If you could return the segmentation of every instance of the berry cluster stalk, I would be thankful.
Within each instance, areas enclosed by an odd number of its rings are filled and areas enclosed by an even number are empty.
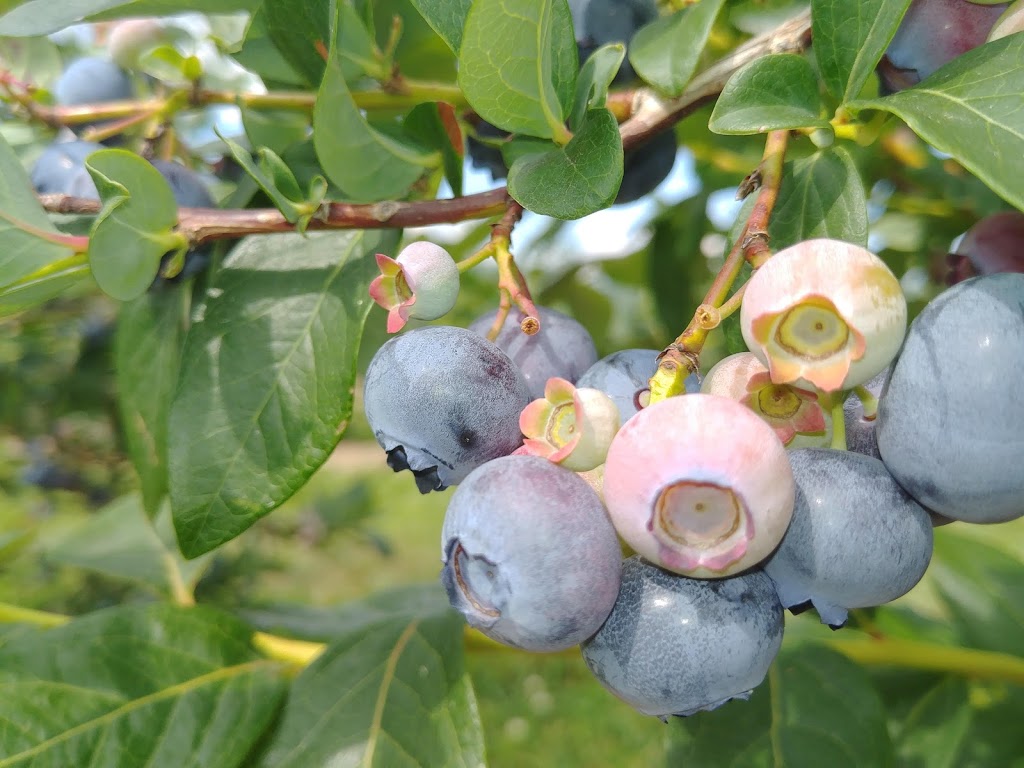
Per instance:
[[[717,327],[723,319],[739,309],[743,292],[742,285],[732,298],[728,297],[745,261],[757,270],[772,254],[768,246],[768,224],[778,196],[789,132],[782,130],[768,133],[763,158],[756,171],[745,179],[745,184],[760,184],[760,190],[752,211],[743,229],[688,326],[660,355],[658,369],[650,381],[651,404],[683,392],[686,377],[699,369],[699,357],[710,331]]]

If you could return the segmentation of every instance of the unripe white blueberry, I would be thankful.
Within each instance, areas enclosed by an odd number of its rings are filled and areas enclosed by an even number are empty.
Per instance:
[[[747,284],[741,310],[741,330],[749,349],[769,368],[772,382],[831,392],[859,385],[879,373],[896,355],[906,330],[907,306],[898,280],[880,258],[862,247],[836,240],[812,239],[781,250],[756,271]]]
[[[738,573],[762,561],[781,540],[793,511],[794,485],[786,450],[771,428],[746,407],[733,400],[712,395],[694,394],[668,398],[642,410],[622,426],[612,443],[605,465],[603,492],[611,519],[621,537],[639,554],[665,568],[681,574],[703,578],[719,578]]]

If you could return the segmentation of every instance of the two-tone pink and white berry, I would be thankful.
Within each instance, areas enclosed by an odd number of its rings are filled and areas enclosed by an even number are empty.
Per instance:
[[[872,378],[894,358],[905,334],[907,319],[906,301],[897,278],[879,257],[859,246],[831,239],[812,239],[781,250],[755,272],[746,287],[740,316],[743,336],[748,348],[769,368],[772,381],[830,392],[851,388]]]
[[[603,490],[606,506],[617,532],[638,554],[671,571],[696,578],[718,578],[736,574],[762,561],[778,545],[790,522],[794,503],[794,483],[786,450],[771,428],[748,408],[728,398],[701,393],[668,398],[638,412],[618,431],[606,458]]]
[[[570,381],[552,376],[545,385],[544,398],[534,400],[523,409],[519,418],[520,429],[526,438],[522,449],[524,453],[542,457],[573,471],[584,472],[594,469],[604,463],[610,445],[619,427],[620,417],[617,406],[609,396],[600,390],[589,388],[576,388]]]
[[[728,356],[713,366],[704,379],[701,389],[702,393],[722,396],[735,400],[748,407],[769,425],[783,444],[789,449],[828,446],[831,440],[831,418],[821,406],[816,392],[789,384],[776,384],[772,382],[767,368],[749,351]]]
[[[432,320],[441,317],[454,307],[459,290],[460,281],[458,268],[452,256],[443,248],[430,242],[420,241],[405,247],[394,260],[384,254],[376,254],[376,261],[381,273],[370,283],[369,292],[375,302],[388,311],[387,331],[392,334],[402,329],[409,318]]]

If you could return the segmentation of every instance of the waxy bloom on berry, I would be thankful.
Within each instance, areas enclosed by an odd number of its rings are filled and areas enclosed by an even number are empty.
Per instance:
[[[794,483],[786,450],[768,425],[746,407],[733,400],[713,395],[691,394],[665,399],[638,412],[618,432],[607,455],[603,489],[606,506],[619,535],[639,554],[666,569],[691,577],[718,578],[733,575],[759,563],[777,547],[790,521],[794,504]]]
[[[879,258],[862,247],[836,240],[814,239],[779,251],[755,273],[748,283],[741,311],[741,329],[749,349],[769,368],[772,382],[831,392],[854,387],[872,378],[895,357],[906,330],[907,306],[897,278]]]
[[[728,397],[745,405],[761,417],[775,432],[780,441],[788,448],[827,446],[831,440],[831,418],[821,407],[816,392],[787,384],[776,384],[772,382],[767,368],[750,352],[729,355],[711,368],[703,382],[701,392]]]
[[[451,255],[441,247],[429,242],[417,242],[407,246],[395,260],[383,254],[376,254],[376,261],[381,274],[372,281],[369,288],[370,295],[376,303],[388,311],[387,331],[392,334],[402,329],[410,317],[425,320],[438,319],[453,308],[458,294],[460,281],[458,269]]]
[[[564,379],[553,377],[545,385],[544,398],[535,400],[524,408],[520,416],[520,428],[526,438],[522,451],[526,453],[546,458],[573,471],[584,472],[600,466],[604,461],[613,438],[619,427],[619,412],[613,400],[601,390],[586,388],[577,389],[572,383]]]

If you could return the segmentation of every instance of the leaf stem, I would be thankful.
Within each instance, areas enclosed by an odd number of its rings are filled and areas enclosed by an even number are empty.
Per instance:
[[[876,418],[878,406],[878,399],[872,392],[862,385],[854,386],[854,391],[858,398],[861,402],[863,410],[863,418],[868,421],[874,420]]]
[[[0,624],[16,624],[21,623],[43,628],[50,628],[62,625],[70,621],[70,617],[60,614],[31,609],[7,603],[0,603]]]
[[[255,648],[269,658],[282,661],[297,669],[304,668],[314,661],[326,648],[325,644],[287,638],[263,632],[256,632],[253,636],[253,644]]]
[[[722,316],[721,312],[717,313],[718,322],[708,322],[709,308],[719,309],[725,302],[746,260],[756,269],[770,257],[771,252],[768,246],[768,224],[777,199],[781,184],[783,165],[789,135],[789,131],[772,131],[767,134],[763,158],[756,171],[744,180],[745,186],[753,177],[760,180],[760,190],[753,208],[743,229],[687,327],[660,355],[658,369],[650,381],[651,404],[684,392],[686,376],[699,370],[699,357],[710,331],[716,328]],[[739,298],[727,308],[729,314],[735,312],[742,300],[742,293],[738,293]]]
[[[469,270],[490,258],[494,255],[494,247],[493,242],[488,242],[475,253],[459,261],[456,265],[460,274]]]
[[[1024,658],[1004,653],[942,645],[921,641],[893,638],[845,638],[837,636],[822,642],[857,662],[871,666],[898,666],[906,668],[949,673],[969,678],[988,679],[1024,685]]]

